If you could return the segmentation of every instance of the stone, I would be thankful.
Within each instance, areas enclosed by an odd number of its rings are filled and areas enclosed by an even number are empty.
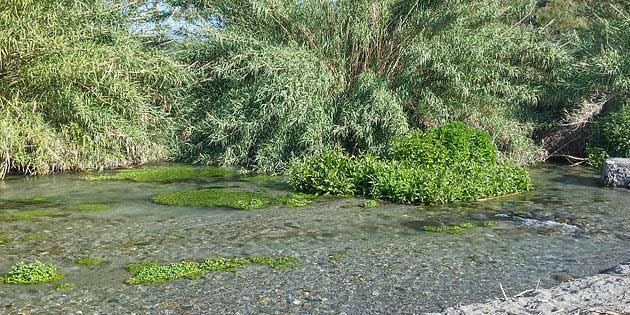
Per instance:
[[[613,187],[617,187],[630,188],[630,159],[626,158],[609,158],[604,163],[602,174],[602,181],[605,186]]]

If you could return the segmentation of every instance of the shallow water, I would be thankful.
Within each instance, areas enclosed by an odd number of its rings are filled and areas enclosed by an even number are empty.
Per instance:
[[[10,177],[0,183],[0,214],[31,210],[54,210],[62,214],[55,217],[39,217],[23,221],[0,220],[0,235],[14,240],[0,246],[0,273],[5,273],[18,261],[40,260],[57,264],[65,275],[64,281],[77,286],[72,292],[55,291],[56,283],[24,286],[0,284],[0,313],[94,313],[101,314],[126,313],[177,314],[339,313],[356,314],[379,313],[417,313],[440,310],[444,307],[481,301],[501,295],[500,283],[510,296],[536,286],[551,286],[568,279],[589,275],[630,258],[630,191],[601,188],[597,177],[580,167],[547,166],[532,171],[536,188],[532,192],[487,201],[430,207],[405,206],[381,202],[377,208],[358,207],[366,200],[356,199],[325,200],[300,208],[275,207],[253,211],[212,208],[158,206],[149,200],[155,193],[205,187],[230,187],[249,190],[267,190],[277,194],[286,193],[282,184],[272,185],[220,178],[170,183],[137,183],[126,181],[87,181],[82,174],[66,174],[36,178]],[[233,273],[223,272],[211,273],[199,280],[180,280],[158,285],[131,286],[123,282],[130,276],[125,268],[128,263],[142,261],[172,262],[216,256],[246,256],[251,255],[293,255],[304,261],[303,268],[279,270],[253,266]],[[481,222],[488,220],[499,221],[495,226],[471,228],[458,235],[423,231],[423,226],[429,224],[453,224],[470,221]],[[81,212],[66,210],[72,205],[102,203],[112,206],[107,211]],[[88,268],[73,263],[81,257],[96,257],[105,260],[104,265]]]

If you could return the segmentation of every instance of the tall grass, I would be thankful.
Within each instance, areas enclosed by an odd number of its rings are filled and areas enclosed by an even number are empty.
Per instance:
[[[108,2],[96,0],[0,0],[0,177],[10,170],[31,174],[43,174],[54,171],[110,167],[165,159],[173,156],[177,146],[173,144],[175,124],[169,112],[178,106],[179,89],[189,79],[184,70],[169,54],[158,50],[130,34],[127,27],[129,16],[124,15]]]

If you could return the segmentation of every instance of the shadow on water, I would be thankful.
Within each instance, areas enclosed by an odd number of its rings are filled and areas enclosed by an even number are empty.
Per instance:
[[[598,188],[603,187],[601,183],[600,178],[595,175],[590,176],[584,175],[565,174],[552,179],[555,181],[562,184],[567,185],[583,186],[586,187]]]

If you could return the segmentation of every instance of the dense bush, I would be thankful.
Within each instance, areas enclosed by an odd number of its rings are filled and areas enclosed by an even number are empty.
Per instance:
[[[177,148],[174,135],[176,123],[169,113],[184,98],[179,98],[180,90],[189,77],[169,53],[150,46],[143,40],[132,35],[127,24],[130,18],[111,7],[111,2],[102,0],[66,0],[60,1],[0,0],[0,178],[9,170],[41,174],[53,171],[108,167],[174,158]]]
[[[409,136],[400,138],[394,142],[394,152],[391,159],[379,159],[372,156],[350,157],[338,149],[308,156],[295,162],[289,170],[289,181],[294,189],[311,193],[341,195],[362,195],[410,204],[420,204],[444,203],[460,200],[474,200],[513,193],[529,189],[531,184],[526,170],[507,161],[497,161],[497,152],[488,135],[460,123],[453,123],[424,132],[416,132]]]

